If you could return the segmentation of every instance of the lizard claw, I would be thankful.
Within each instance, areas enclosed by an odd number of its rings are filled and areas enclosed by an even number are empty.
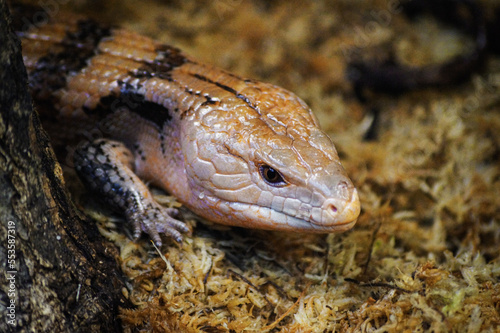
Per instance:
[[[190,231],[185,223],[173,217],[179,215],[179,211],[174,208],[166,208],[153,201],[152,201],[141,207],[144,209],[132,209],[126,212],[127,219],[134,227],[134,238],[138,239],[143,231],[147,233],[159,248],[162,244],[160,233],[164,233],[173,238],[176,242],[181,243],[182,241],[182,233],[187,233]]]

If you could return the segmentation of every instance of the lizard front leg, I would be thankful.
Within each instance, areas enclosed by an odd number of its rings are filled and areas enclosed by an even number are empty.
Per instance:
[[[104,200],[117,210],[123,213],[128,221],[134,225],[134,237],[138,238],[142,231],[146,232],[153,240],[157,246],[161,246],[162,242],[159,233],[166,233],[178,242],[182,241],[181,232],[189,232],[188,227],[182,222],[172,217],[178,214],[177,208],[164,208],[154,200],[148,188],[133,171],[133,165],[134,157],[132,153],[123,143],[106,139],[100,139],[93,142],[86,143],[77,148],[74,155],[75,168],[82,181],[94,191],[101,195]]]

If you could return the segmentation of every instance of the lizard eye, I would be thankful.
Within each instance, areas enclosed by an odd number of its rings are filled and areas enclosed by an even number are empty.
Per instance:
[[[286,183],[282,176],[278,171],[271,167],[267,165],[264,164],[259,167],[259,171],[262,177],[266,182],[267,183],[272,186],[278,187],[286,185]]]

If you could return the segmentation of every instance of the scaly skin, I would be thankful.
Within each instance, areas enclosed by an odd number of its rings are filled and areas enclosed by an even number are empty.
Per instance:
[[[196,213],[217,223],[252,228],[324,233],[345,231],[353,227],[360,212],[358,193],[340,163],[335,147],[319,126],[312,112],[300,98],[280,87],[243,78],[197,62],[174,48],[124,30],[104,28],[91,21],[60,15],[59,21],[37,26],[29,25],[27,20],[14,20],[18,33],[22,40],[24,60],[29,73],[32,93],[43,114],[50,114],[48,126],[56,143],[67,142],[89,136],[89,131],[99,129],[100,140],[85,144],[77,150],[75,161],[77,170],[84,181],[100,193],[135,225],[136,237],[144,230],[160,245],[159,232],[166,232],[178,240],[187,229],[154,202],[148,189],[137,176],[163,188]],[[37,8],[12,9],[16,18],[21,12],[29,18]]]

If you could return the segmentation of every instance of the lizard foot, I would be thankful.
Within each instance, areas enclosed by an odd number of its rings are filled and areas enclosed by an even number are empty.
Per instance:
[[[189,228],[182,222],[175,218],[179,212],[174,208],[165,208],[156,202],[148,188],[133,171],[134,157],[132,153],[123,143],[104,139],[100,139],[90,143],[85,143],[76,150],[74,156],[75,169],[83,182],[98,194],[117,211],[125,214],[127,221],[133,225],[135,238],[139,237],[142,231],[148,233],[158,247],[162,244],[159,234],[164,233],[170,236],[178,242],[182,241],[181,232],[189,232]]]

